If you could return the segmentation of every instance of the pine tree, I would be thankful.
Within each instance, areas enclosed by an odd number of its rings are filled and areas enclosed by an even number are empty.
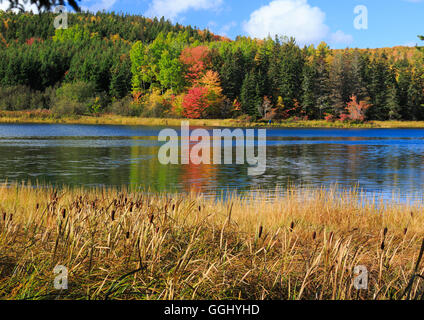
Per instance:
[[[331,112],[331,102],[329,80],[329,76],[328,65],[326,61],[325,49],[317,52],[314,56],[310,58],[312,61],[305,64],[302,75],[303,76],[302,89],[303,89],[302,104],[308,116],[312,119],[322,119],[327,112]]]
[[[255,73],[251,71],[246,76],[243,82],[241,93],[241,102],[243,114],[244,113],[256,119],[259,115],[258,110],[261,104],[261,98],[258,93],[259,87],[256,77]]]
[[[424,85],[424,72],[421,70],[415,70],[415,71],[412,77],[412,80],[408,89],[408,97],[407,108],[409,112],[409,120],[424,120],[424,89],[423,91]]]
[[[109,90],[111,96],[117,98],[122,98],[128,95],[131,90],[131,74],[130,70],[131,66],[131,61],[126,57],[122,57],[122,60],[115,64],[111,71],[112,74],[110,88],[110,92]]]
[[[389,117],[389,110],[387,105],[388,99],[388,94],[394,83],[395,82],[394,75],[388,63],[387,56],[383,54],[382,56],[375,55],[371,63],[371,67],[369,71],[369,80],[368,91],[370,95],[371,99],[372,106],[369,110],[367,114],[370,119],[375,120],[387,120]]]
[[[386,102],[388,110],[389,110],[389,116],[390,120],[397,120],[401,119],[401,112],[400,101],[398,93],[398,89],[394,83],[388,90],[387,98],[387,102]]]
[[[223,94],[233,101],[239,97],[241,93],[242,84],[247,71],[245,71],[243,54],[241,50],[238,48],[234,54],[228,51],[224,53],[224,62],[220,71],[222,88],[223,88]]]
[[[304,64],[304,58],[301,50],[296,44],[294,39],[292,38],[287,42],[283,43],[281,50],[279,90],[279,96],[282,96],[286,107],[290,108],[294,107],[296,100],[300,102],[302,94],[302,72]]]
[[[369,101],[370,99],[366,86],[366,75],[368,66],[367,63],[368,60],[357,50],[355,50],[352,55],[351,71],[350,82],[350,88],[351,94],[356,96],[359,101]]]

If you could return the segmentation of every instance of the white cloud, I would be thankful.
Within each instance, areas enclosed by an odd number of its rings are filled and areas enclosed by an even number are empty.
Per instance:
[[[353,37],[344,33],[340,30],[332,34],[330,32],[330,28],[325,24],[326,14],[318,7],[314,7],[309,4],[307,0],[274,0],[267,5],[263,6],[251,14],[249,21],[245,22],[243,27],[247,34],[253,37],[261,38],[280,36],[295,37],[298,44],[301,45],[316,43],[325,40],[330,42],[345,43],[352,43]]]
[[[347,45],[352,43],[353,41],[353,36],[348,34],[345,34],[343,31],[339,30],[330,35],[330,40],[331,44],[345,44]]]
[[[26,11],[31,11],[35,13],[38,13],[38,10],[37,6],[24,3],[26,4],[23,4],[25,12]],[[0,10],[5,11],[9,9],[9,1],[3,0],[0,4]],[[15,9],[12,11],[19,12],[19,10]]]
[[[100,11],[107,10],[109,9],[115,4],[116,0],[101,0],[99,1],[85,1],[85,4],[89,3],[89,5],[86,5],[82,6],[83,11],[84,10],[87,10],[91,12],[95,12]],[[95,2],[91,4],[90,3],[90,2]]]
[[[174,20],[180,14],[186,12],[190,10],[215,10],[219,8],[222,4],[224,0],[217,0],[213,1],[209,0],[153,0],[149,7],[148,11],[146,13],[147,16],[154,17],[161,17],[163,16],[168,19]]]
[[[250,20],[244,24],[244,29],[250,36],[260,38],[266,38],[269,34],[272,38],[276,35],[295,37],[299,44],[313,43],[322,39],[328,34],[329,30],[328,26],[324,23],[326,14],[320,8],[316,7],[311,7],[306,0],[275,0],[253,12],[250,17]]]

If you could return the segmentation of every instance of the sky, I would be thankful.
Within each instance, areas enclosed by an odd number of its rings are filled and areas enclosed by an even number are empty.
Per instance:
[[[180,24],[196,26],[202,29],[207,28],[212,32],[234,39],[239,35],[244,35],[259,38],[278,35],[285,36],[294,36],[300,45],[317,44],[322,41],[329,43],[333,48],[357,47],[362,48],[390,47],[400,45],[413,46],[420,42],[417,36],[424,33],[424,0],[272,0],[122,0],[81,0],[82,9],[93,11],[102,10],[144,15],[150,17],[163,17]],[[7,4],[3,3],[0,8],[4,8]]]

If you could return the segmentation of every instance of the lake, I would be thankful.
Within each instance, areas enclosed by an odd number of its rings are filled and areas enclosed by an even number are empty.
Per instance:
[[[157,156],[160,144],[156,139],[161,127],[88,125],[26,124],[0,124],[0,181],[21,181],[43,184],[83,186],[116,186],[127,185],[145,190],[179,192],[194,190],[210,195],[236,190],[242,191],[255,190],[273,191],[277,186],[283,188],[289,185],[308,187],[328,187],[337,183],[341,187],[351,188],[357,186],[369,195],[376,193],[390,198],[393,192],[398,193],[403,197],[421,198],[424,185],[423,159],[424,151],[424,129],[267,129],[267,169],[265,174],[260,176],[247,176],[247,165],[160,165]]]

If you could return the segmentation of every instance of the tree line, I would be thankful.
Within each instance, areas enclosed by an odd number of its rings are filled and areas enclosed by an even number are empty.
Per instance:
[[[401,47],[377,49],[356,49],[332,50],[325,42],[317,46],[299,47],[293,38],[270,38],[262,40],[240,37],[233,41],[190,26],[175,25],[164,19],[150,19],[139,16],[110,13],[91,14],[86,12],[69,14],[69,29],[54,30],[54,14],[8,13],[1,12],[0,17],[0,108],[4,110],[49,109],[56,114],[82,114],[108,112],[138,116],[202,118],[244,118],[252,120],[291,119],[325,119],[329,121],[402,120],[424,120],[424,74],[423,53],[417,48]]]

